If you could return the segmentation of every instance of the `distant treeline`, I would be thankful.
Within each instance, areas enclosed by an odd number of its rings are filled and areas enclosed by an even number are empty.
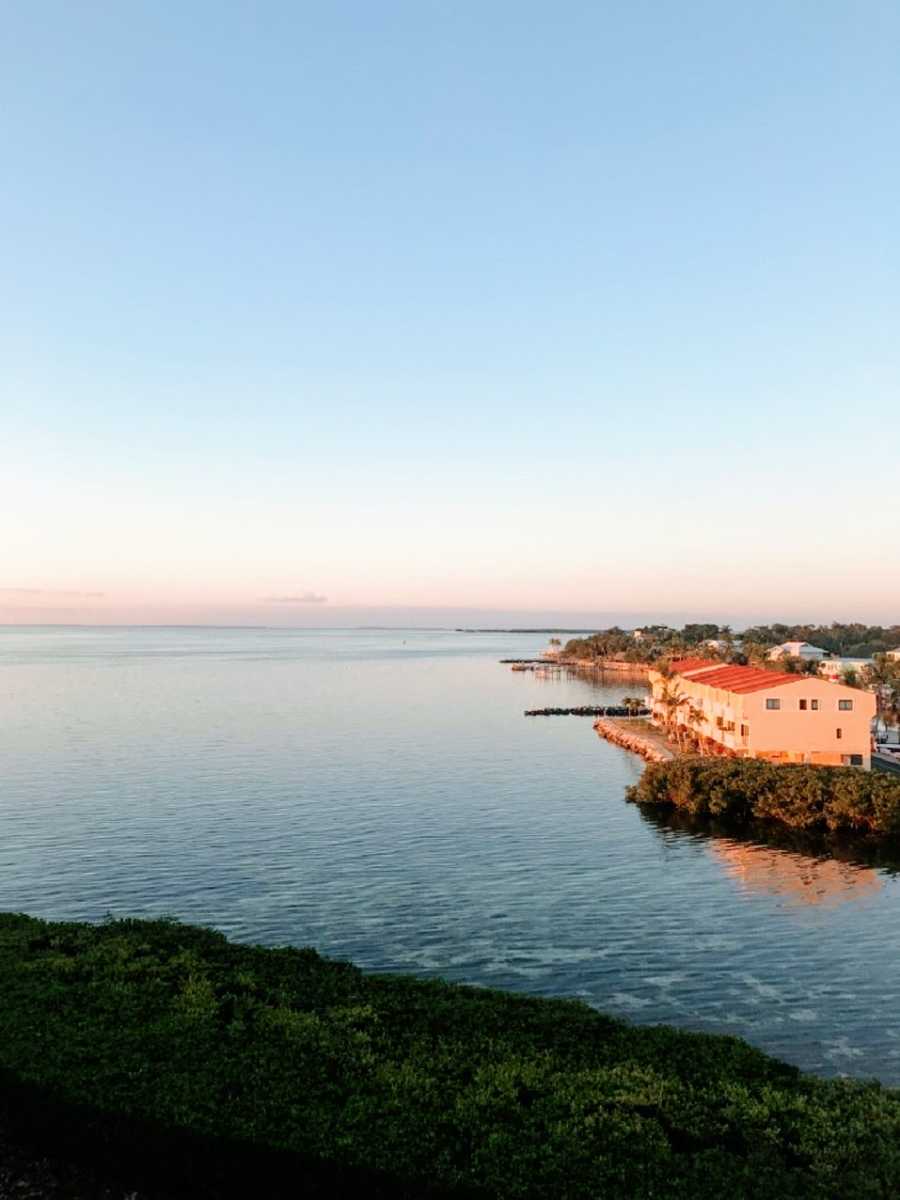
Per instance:
[[[704,624],[687,624],[681,630],[662,625],[646,625],[637,633],[624,630],[617,626],[596,632],[587,637],[574,638],[567,642],[563,651],[564,656],[583,659],[615,658],[638,663],[648,663],[665,656],[672,657],[696,647],[707,639],[722,639],[732,643],[735,637],[730,628],[708,623]]]
[[[844,624],[835,622],[829,625],[789,625],[779,624],[751,627],[740,635],[744,641],[766,645],[776,645],[789,641],[805,641],[838,656],[857,657],[869,657],[900,647],[900,625],[884,626],[869,626],[859,623]]]
[[[887,627],[835,622],[826,626],[807,624],[797,625],[777,624],[751,627],[737,634],[730,626],[711,623],[691,623],[678,629],[664,625],[646,625],[636,633],[616,627],[599,631],[589,636],[570,639],[563,650],[566,657],[585,659],[615,658],[646,663],[695,651],[712,638],[722,644],[717,648],[703,647],[703,653],[721,657],[729,661],[744,662],[763,657],[768,649],[788,641],[806,641],[836,655],[850,657],[870,657],[900,647],[900,624]]]

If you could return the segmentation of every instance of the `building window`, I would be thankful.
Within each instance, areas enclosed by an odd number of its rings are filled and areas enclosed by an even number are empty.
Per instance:
[[[802,712],[807,710],[807,699],[799,699],[799,708]]]
[[[747,738],[749,735],[749,726],[741,723],[740,732],[742,738]]]
[[[810,702],[810,707],[812,711],[819,711],[819,699],[812,699]]]
[[[780,699],[772,698],[766,698],[766,710],[780,710]]]
[[[842,737],[842,729],[837,727],[836,732],[836,736],[839,741]]]
[[[842,711],[851,711],[853,707],[853,703],[852,699],[840,699],[838,702],[838,709]]]
[[[863,756],[860,754],[851,754],[849,755],[842,755],[842,761],[843,765],[854,766],[863,766]]]

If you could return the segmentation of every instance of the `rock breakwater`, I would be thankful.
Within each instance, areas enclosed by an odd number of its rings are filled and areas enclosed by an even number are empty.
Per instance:
[[[598,735],[611,742],[639,755],[650,762],[668,762],[675,758],[675,752],[666,746],[661,736],[655,736],[649,732],[639,731],[629,727],[623,722],[601,717],[593,726]]]

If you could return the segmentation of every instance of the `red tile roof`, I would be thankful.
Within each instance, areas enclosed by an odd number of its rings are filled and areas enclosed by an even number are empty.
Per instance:
[[[776,672],[754,667],[723,664],[710,667],[678,669],[678,673],[684,675],[693,681],[734,693],[745,693],[782,687],[789,684],[809,682],[809,677],[804,675]],[[677,669],[681,664],[673,664]]]
[[[678,674],[683,674],[694,670],[723,665],[717,660],[708,659],[696,657],[689,657],[682,659],[673,661],[671,664],[672,671]]]

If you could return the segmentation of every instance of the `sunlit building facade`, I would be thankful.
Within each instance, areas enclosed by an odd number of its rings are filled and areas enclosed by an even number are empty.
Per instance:
[[[868,770],[871,764],[871,727],[877,706],[873,693],[812,676],[717,663],[701,659],[687,659],[674,662],[669,677],[655,670],[650,672],[652,721],[674,732],[686,744],[693,744],[701,753],[784,762],[858,766]]]

